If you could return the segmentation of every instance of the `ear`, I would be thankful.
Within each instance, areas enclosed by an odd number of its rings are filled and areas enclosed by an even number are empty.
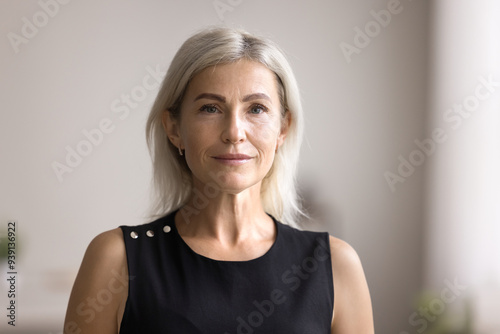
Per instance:
[[[180,134],[179,123],[173,116],[171,112],[169,110],[165,110],[162,115],[162,124],[167,135],[167,136],[172,144],[177,147],[177,148],[182,149],[182,142]]]
[[[291,116],[290,110],[286,110],[284,118],[282,119],[282,123],[280,133],[277,140],[276,151],[277,151],[279,147],[283,144],[285,140],[292,121]]]

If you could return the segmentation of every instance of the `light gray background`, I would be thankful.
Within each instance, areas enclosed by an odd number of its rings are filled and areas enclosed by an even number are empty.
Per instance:
[[[415,295],[425,287],[443,289],[443,280],[454,278],[452,270],[441,272],[434,260],[438,254],[449,254],[440,248],[446,240],[447,229],[429,238],[425,222],[439,220],[429,210],[428,195],[433,192],[431,171],[435,157],[431,157],[392,192],[384,177],[386,171],[397,172],[399,154],[407,157],[416,147],[413,140],[426,138],[433,125],[433,112],[438,115],[455,101],[460,102],[477,85],[477,76],[492,73],[497,68],[483,69],[461,76],[465,89],[448,93],[449,100],[439,101],[440,87],[447,87],[448,77],[436,75],[455,53],[435,42],[446,41],[457,51],[469,49],[459,41],[464,37],[456,30],[440,27],[441,18],[455,14],[467,1],[446,1],[438,2],[401,0],[401,11],[348,62],[339,46],[343,42],[354,45],[355,27],[362,27],[374,19],[370,11],[388,9],[389,0],[359,1],[309,1],[261,0],[225,1],[233,9],[219,16],[212,0],[167,1],[73,1],[60,5],[56,14],[15,52],[8,38],[9,32],[22,35],[23,17],[32,22],[42,7],[38,1],[1,1],[0,6],[1,38],[0,185],[0,231],[10,219],[18,221],[19,265],[18,334],[36,328],[39,333],[61,330],[70,289],[87,245],[96,234],[123,224],[146,223],[150,172],[150,162],[145,143],[144,126],[156,90],[152,91],[122,120],[112,107],[113,101],[141,86],[149,68],[166,69],[176,50],[185,39],[200,28],[215,24],[234,26],[271,38],[286,51],[300,85],[306,121],[306,135],[300,167],[300,179],[308,200],[324,223],[310,228],[325,230],[353,245],[361,257],[371,292],[377,333],[416,332],[407,319],[416,310]],[[81,131],[97,128],[103,119],[111,119],[113,129],[72,172],[64,174],[60,183],[52,167],[54,161],[65,163],[67,145],[74,149],[85,137]],[[2,311],[0,331],[8,330]],[[480,1],[485,12],[491,11],[487,1]],[[0,295],[1,310],[7,299],[3,291]],[[445,170],[456,166],[444,161]],[[458,17],[469,18],[467,10]],[[446,190],[436,196],[447,198]],[[456,66],[462,68],[467,59]],[[480,15],[473,22],[483,21]]]

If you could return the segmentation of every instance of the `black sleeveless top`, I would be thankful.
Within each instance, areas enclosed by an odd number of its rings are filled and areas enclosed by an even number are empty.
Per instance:
[[[153,222],[137,226],[121,226],[125,242],[129,274],[129,291],[119,334],[175,333],[180,334],[200,333],[233,334],[268,333],[282,334],[330,334],[334,299],[332,269],[330,256],[329,237],[327,233],[302,231],[283,224],[273,219],[277,228],[277,237],[273,245],[264,255],[250,261],[221,261],[208,258],[194,252],[183,240],[176,229],[174,218],[176,211]]]

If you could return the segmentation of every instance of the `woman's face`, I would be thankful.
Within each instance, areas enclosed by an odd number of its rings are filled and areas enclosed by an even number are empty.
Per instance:
[[[278,83],[274,73],[261,64],[246,60],[241,60],[234,63],[219,65],[207,68],[195,76],[189,84],[181,106],[181,113],[179,122],[170,120],[169,137],[175,145],[184,149],[187,163],[192,172],[195,183],[217,185],[219,189],[225,192],[236,194],[261,182],[271,168],[277,148],[283,143],[288,127],[288,118],[283,119],[278,92]]]

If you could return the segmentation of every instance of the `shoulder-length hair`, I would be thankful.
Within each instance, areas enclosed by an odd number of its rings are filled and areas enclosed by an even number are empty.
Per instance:
[[[203,69],[219,64],[229,63],[244,59],[260,63],[276,74],[282,111],[290,113],[291,123],[285,140],[276,155],[271,169],[261,185],[261,198],[264,210],[285,224],[296,225],[300,216],[304,214],[297,191],[296,176],[300,149],[303,133],[303,113],[297,83],[291,68],[284,54],[279,47],[269,40],[255,36],[241,30],[221,27],[202,30],[186,40],[174,56],[152,108],[146,126],[146,137],[153,164],[153,191],[152,216],[163,216],[185,204],[191,194],[192,188],[192,175],[183,157],[179,156],[178,149],[169,140],[162,124],[162,114],[168,109],[174,116],[178,115],[183,98],[190,80]]]

